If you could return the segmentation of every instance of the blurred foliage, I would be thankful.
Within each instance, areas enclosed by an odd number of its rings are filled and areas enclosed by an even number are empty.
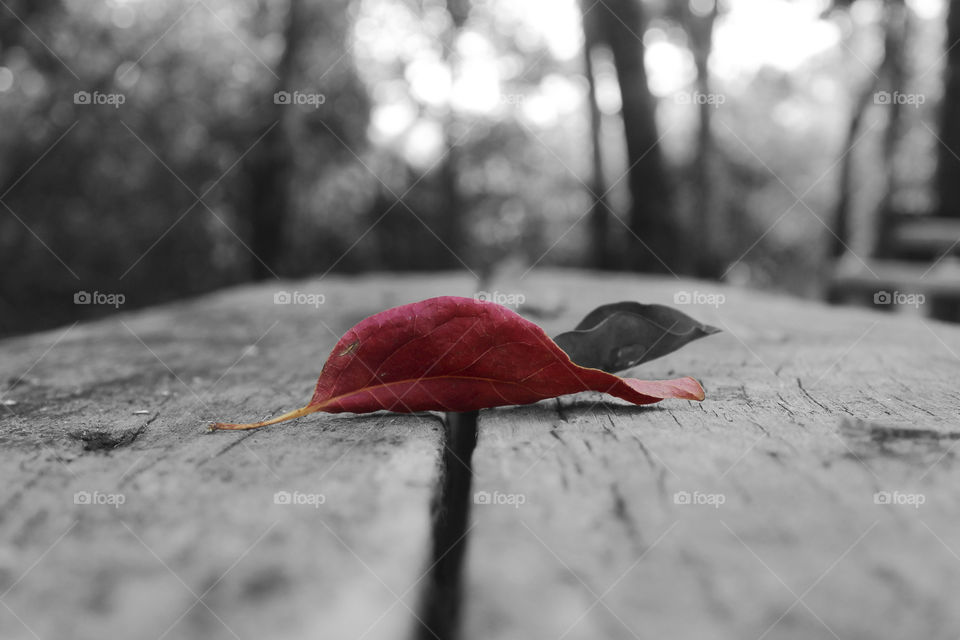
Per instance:
[[[8,0],[0,13],[0,154],[0,333],[32,330],[104,311],[72,304],[76,291],[123,292],[130,307],[150,304],[249,280],[257,271],[252,224],[266,215],[260,190],[264,167],[282,167],[277,204],[283,209],[281,251],[268,270],[283,278],[339,270],[468,268],[480,276],[501,260],[518,257],[529,264],[585,265],[590,247],[584,216],[590,209],[590,130],[579,9],[573,0],[478,0],[448,4],[439,0],[332,0],[304,3],[296,25],[304,36],[292,42],[288,15],[297,0],[140,1]],[[714,276],[804,293],[812,292],[826,256],[836,168],[853,96],[873,71],[882,41],[880,0],[850,2],[691,0],[687,12],[664,0],[648,0],[649,23],[643,37],[662,141],[677,197],[676,210],[689,251],[710,254]],[[934,144],[925,126],[935,127],[943,26],[942,2],[907,3],[916,13],[907,50],[912,90],[931,97],[917,109],[908,109],[898,165],[901,171],[896,197],[907,208],[928,208]],[[629,194],[619,177],[628,171],[613,63],[601,55],[595,61],[603,154],[614,213],[608,250],[624,251]],[[703,173],[697,173],[697,70],[691,51],[689,18],[716,9],[709,87],[724,99],[713,115],[708,219],[694,193]],[[880,125],[854,151],[860,160],[856,234],[868,233]],[[321,105],[276,105],[275,91],[323,94]],[[75,92],[124,95],[123,105],[75,104]],[[883,124],[884,106],[876,104],[867,120]]]

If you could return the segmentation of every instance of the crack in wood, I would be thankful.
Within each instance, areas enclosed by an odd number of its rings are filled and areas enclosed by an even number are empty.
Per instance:
[[[69,435],[76,440],[83,442],[83,450],[87,452],[107,452],[132,445],[145,431],[148,426],[159,417],[158,412],[147,421],[136,428],[115,431],[103,430],[82,430],[73,432]]]
[[[427,577],[427,585],[423,592],[418,618],[419,622],[414,637],[418,640],[454,640],[460,635],[458,630],[462,601],[462,579],[464,559],[469,532],[468,521],[472,498],[472,457],[477,439],[478,411],[460,413],[446,413],[444,421],[444,448],[441,475],[433,505],[432,561]]]

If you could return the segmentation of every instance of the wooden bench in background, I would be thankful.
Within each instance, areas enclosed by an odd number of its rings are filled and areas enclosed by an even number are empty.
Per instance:
[[[836,307],[698,282],[549,270],[487,285],[488,290],[526,296],[526,307],[551,334],[570,328],[596,304],[627,299],[673,304],[677,292],[718,305],[693,304],[681,309],[724,331],[630,372],[640,377],[696,376],[708,392],[703,404],[676,400],[639,408],[595,393],[465,415],[318,415],[252,432],[206,433],[209,421],[265,417],[304,404],[334,340],[361,318],[391,306],[436,295],[471,295],[476,282],[461,275],[343,278],[247,286],[190,301],[0,342],[0,373],[10,389],[1,396],[0,638],[26,638],[484,638],[955,638],[960,632],[960,512],[958,485],[960,328],[927,319]],[[275,305],[278,290],[322,293],[324,305]],[[296,494],[319,504],[276,504],[275,493]],[[81,491],[120,504],[76,504]]]
[[[845,251],[836,262],[827,282],[827,299],[833,302],[872,305],[877,295],[881,300],[880,310],[893,311],[898,309],[897,297],[908,302],[912,296],[922,295],[925,301],[919,310],[927,316],[956,322],[960,320],[960,218],[915,214],[889,213],[881,216],[873,256],[861,257]],[[844,241],[837,243],[837,249],[844,249]],[[889,302],[882,302],[885,293],[890,298]]]

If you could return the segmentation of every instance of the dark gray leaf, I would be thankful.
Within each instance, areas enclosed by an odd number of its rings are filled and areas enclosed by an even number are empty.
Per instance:
[[[554,340],[570,357],[578,365],[613,372],[620,371],[657,358],[674,351],[694,340],[719,332],[717,328],[701,323],[681,312],[668,306],[633,302],[622,302],[600,306],[590,313],[573,330],[556,336]]]

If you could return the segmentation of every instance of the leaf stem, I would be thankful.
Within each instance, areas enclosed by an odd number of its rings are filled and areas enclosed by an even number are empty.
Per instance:
[[[249,430],[271,425],[305,416],[320,410],[317,405],[307,405],[307,406],[288,412],[274,418],[254,423],[239,424],[235,423],[212,423],[209,427],[209,431],[222,430]]]

